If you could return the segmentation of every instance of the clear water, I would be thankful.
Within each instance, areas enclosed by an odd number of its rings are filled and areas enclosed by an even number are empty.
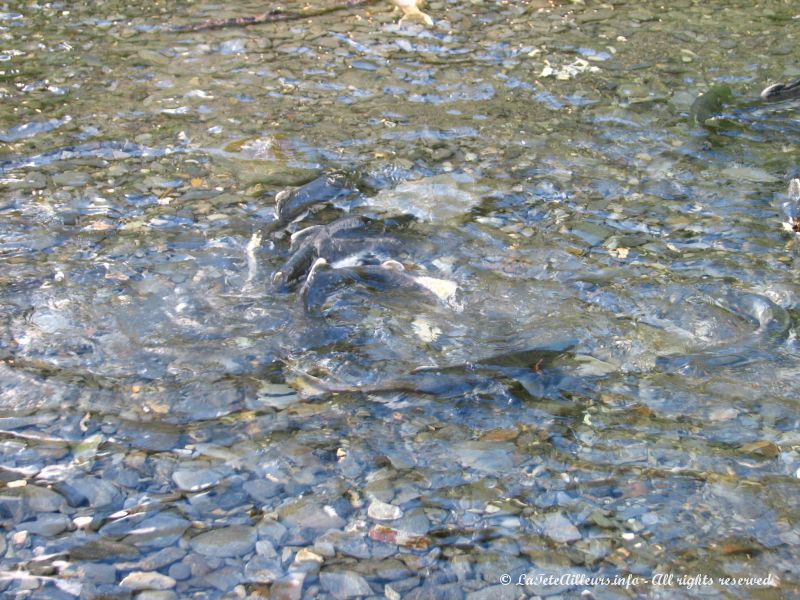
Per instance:
[[[797,4],[779,0],[648,3],[432,2],[426,9],[436,26],[404,25],[385,3],[289,23],[191,33],[172,33],[173,25],[264,11],[263,2],[0,3],[0,474],[5,534],[2,587],[9,598],[114,588],[131,570],[170,572],[171,565],[135,569],[124,564],[173,546],[192,556],[196,535],[234,525],[250,527],[277,550],[274,578],[246,570],[254,550],[208,560],[208,573],[175,580],[178,596],[268,593],[300,580],[305,598],[328,594],[324,573],[345,569],[360,574],[377,595],[394,582],[419,576],[423,597],[436,587],[458,594],[500,585],[502,574],[569,573],[651,577],[658,573],[775,577],[778,588],[708,585],[711,595],[791,597],[800,591],[798,505],[798,241],[780,228],[788,178],[797,175],[800,103],[759,104],[757,94],[767,84],[800,76]],[[405,248],[399,258],[413,274],[457,282],[459,300],[448,304],[418,290],[342,286],[310,312],[294,293],[277,293],[269,283],[288,255],[288,241],[267,236],[248,263],[250,237],[273,220],[274,194],[327,170],[341,170],[358,183],[359,194],[305,218],[303,225],[328,221],[346,210],[381,220]],[[526,594],[672,597],[685,587],[632,586],[494,587]],[[690,123],[689,110],[697,95],[720,83],[730,86],[734,100],[704,128]],[[142,542],[123,526],[132,513],[186,523],[173,538]],[[43,506],[31,488],[50,488],[67,498],[64,483],[88,496]],[[62,531],[41,533],[30,522],[44,512],[69,517]],[[401,520],[377,520],[366,512],[375,499],[400,507]],[[107,581],[76,573],[103,562],[116,567]],[[315,523],[306,507],[337,513],[339,521]],[[304,548],[324,557],[321,565],[297,567]],[[101,557],[80,550],[97,541],[113,542]],[[286,535],[269,538],[273,521],[287,527]]]

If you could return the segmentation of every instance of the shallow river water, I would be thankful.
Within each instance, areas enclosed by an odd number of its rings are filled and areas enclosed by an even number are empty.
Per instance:
[[[799,175],[800,101],[760,104],[757,93],[767,85],[800,77],[800,10],[795,0],[705,0],[580,2],[439,0],[425,7],[435,24],[400,20],[386,1],[286,22],[208,31],[175,31],[208,18],[256,15],[271,6],[263,2],[0,2],[0,534],[0,593],[9,598],[350,598],[688,597],[787,598],[800,595],[799,240],[781,227],[788,180]],[[439,286],[392,287],[356,278],[300,293],[270,283],[290,255],[288,233],[350,213],[370,218],[410,276]],[[275,194],[335,171],[347,183],[334,200],[282,229],[275,226]],[[691,110],[698,95],[725,84],[733,94],[719,110]]]

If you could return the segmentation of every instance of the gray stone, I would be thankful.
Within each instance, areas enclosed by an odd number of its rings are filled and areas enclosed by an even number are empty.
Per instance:
[[[94,508],[103,508],[114,504],[122,498],[121,492],[111,483],[100,478],[87,476],[70,480],[68,484],[77,489],[87,498],[90,506]]]
[[[490,442],[471,441],[458,444],[454,449],[454,454],[463,466],[487,473],[502,473],[510,471],[513,466],[512,457],[515,449],[514,445]]]
[[[187,520],[169,513],[159,513],[149,517],[145,514],[135,514],[127,516],[107,524],[100,529],[101,535],[114,538],[124,537],[124,542],[139,546],[165,546],[176,543],[190,524]]]
[[[89,500],[87,496],[78,489],[64,481],[60,481],[53,484],[53,489],[64,497],[69,506],[74,507],[89,506]]]
[[[411,590],[420,586],[421,578],[416,576],[405,579],[389,583],[384,586],[384,594],[391,600],[402,598]]]
[[[332,558],[335,554],[335,548],[333,544],[334,543],[318,540],[314,544],[313,549],[316,553],[323,557],[328,558]]]
[[[113,565],[102,563],[94,563],[89,562],[82,563],[76,568],[81,581],[90,581],[96,584],[114,584],[117,580],[117,568]]]
[[[392,527],[398,531],[407,534],[412,537],[427,535],[430,529],[431,524],[423,508],[416,508],[406,512],[404,516],[400,518],[397,522],[392,524]]]
[[[264,539],[270,541],[275,546],[279,546],[286,538],[288,531],[286,527],[280,523],[271,519],[265,518],[258,524],[257,529],[258,535],[260,539]]]
[[[256,529],[248,526],[230,526],[223,528],[212,530],[201,534],[192,539],[190,543],[192,549],[201,554],[218,557],[234,557],[243,555],[253,551],[256,539]]]
[[[82,186],[89,182],[91,178],[87,173],[76,171],[66,171],[64,172],[53,174],[53,183],[57,185],[66,186]]]
[[[130,442],[138,448],[142,450],[157,452],[162,452],[171,451],[180,446],[180,434],[169,431],[161,431],[154,429],[139,429],[125,433],[131,433],[130,438]]]
[[[133,593],[131,589],[123,588],[116,584],[95,584],[93,581],[84,582],[80,596],[88,600],[129,600]]]
[[[202,577],[212,570],[219,567],[219,563],[220,559],[212,557],[207,557],[200,554],[193,553],[187,555],[181,562],[190,568],[191,577]]]
[[[248,493],[253,499],[263,504],[265,504],[280,493],[283,488],[283,484],[264,479],[258,479],[245,482],[243,486],[244,491]]]
[[[463,600],[464,594],[460,582],[440,585],[426,585],[415,588],[402,598],[405,600]]]
[[[520,594],[520,588],[514,585],[495,585],[471,592],[466,595],[466,600],[517,600]]]
[[[339,531],[330,531],[318,539],[318,542],[329,543],[333,544],[336,550],[345,555],[360,559],[366,559],[371,557],[370,546],[365,540],[364,535],[356,532],[346,533]]]
[[[191,578],[191,568],[186,564],[182,562],[171,565],[168,571],[168,575],[176,580],[181,581]]]
[[[43,513],[38,515],[34,521],[27,521],[20,524],[18,528],[24,529],[33,534],[47,537],[51,537],[57,535],[67,529],[71,523],[70,519],[66,515],[59,513]]]
[[[66,504],[65,499],[59,494],[49,489],[33,485],[30,485],[23,488],[21,496],[25,505],[34,513],[45,513],[56,512],[62,509]]]
[[[330,507],[321,505],[315,499],[308,497],[287,504],[279,508],[278,513],[283,522],[291,526],[325,531],[331,529],[342,529],[347,522]]]
[[[372,595],[372,591],[369,585],[362,576],[352,571],[322,571],[319,576],[321,587],[328,592],[335,598],[341,599]]]
[[[389,558],[382,560],[368,560],[360,561],[358,565],[358,570],[361,575],[369,578],[374,578],[383,581],[392,581],[404,579],[410,577],[412,573],[403,562],[395,558]]]
[[[270,589],[270,600],[301,600],[302,596],[302,591],[305,578],[305,574],[301,572],[290,573],[271,585]]]
[[[277,557],[277,552],[273,544],[268,540],[258,540],[255,545],[256,553],[263,556],[271,558]]]
[[[277,557],[271,558],[257,554],[250,560],[246,563],[244,571],[245,578],[248,582],[263,583],[272,583],[284,575],[284,571]]]
[[[70,558],[74,560],[105,560],[117,558],[126,558],[131,559],[139,556],[139,552],[137,548],[130,545],[102,539],[91,539],[82,544],[70,548],[69,553]]]
[[[167,590],[175,587],[176,581],[171,577],[155,572],[149,572],[139,571],[130,573],[120,582],[120,586],[134,591],[147,590]]]
[[[186,555],[186,550],[176,546],[171,546],[162,549],[155,553],[147,556],[130,567],[132,569],[147,571],[154,571],[159,570],[180,560]]]
[[[459,582],[462,582],[468,579],[472,570],[470,558],[466,555],[455,555],[450,562],[450,570],[456,577]]]
[[[226,566],[211,572],[204,576],[198,583],[215,588],[221,592],[225,592],[231,590],[243,580],[243,576],[240,564],[236,566]]]
[[[199,468],[186,468],[177,470],[172,474],[172,479],[179,488],[186,491],[199,491],[216,485],[221,481],[225,474],[220,469],[210,468],[201,469]]]
[[[561,543],[572,542],[583,538],[577,528],[561,513],[549,513],[545,518],[542,528],[545,535],[554,541]]]
[[[140,592],[136,596],[136,600],[177,600],[178,596],[173,590],[148,590]]]
[[[4,495],[0,497],[0,519],[5,520],[10,520],[18,522],[34,517],[36,513],[29,507],[25,498],[21,496]]]
[[[398,506],[378,500],[374,500],[369,506],[367,512],[369,517],[376,520],[386,521],[399,519],[403,515],[403,511]]]
[[[365,495],[370,498],[385,502],[390,502],[394,497],[396,490],[396,484],[393,480],[386,478],[370,481],[365,488]]]

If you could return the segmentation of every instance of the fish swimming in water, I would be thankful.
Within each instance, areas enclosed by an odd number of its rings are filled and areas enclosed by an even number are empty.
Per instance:
[[[323,376],[315,376],[296,365],[286,362],[284,370],[288,384],[304,398],[311,398],[340,393],[379,394],[384,393],[405,392],[438,396],[442,398],[462,396],[470,390],[486,382],[501,377],[510,380],[518,380],[532,373],[539,377],[547,378],[548,372],[555,372],[562,363],[568,363],[574,354],[576,340],[562,340],[549,345],[476,359],[469,362],[440,366],[421,367],[393,378],[367,383],[363,382],[351,383],[339,380],[330,374]]]
[[[760,95],[761,99],[768,102],[779,101],[796,98],[800,98],[800,78],[796,80],[785,84],[780,83],[771,85],[763,90]]]
[[[300,292],[306,307],[310,309],[321,306],[336,289],[345,285],[360,284],[375,290],[407,289],[428,294],[452,306],[456,306],[457,284],[452,281],[410,274],[401,263],[392,259],[376,264],[339,268],[332,268],[325,258],[318,258],[312,266]]]
[[[355,187],[351,185],[347,176],[343,173],[335,172],[325,174],[293,190],[283,190],[275,196],[275,213],[276,219],[265,228],[266,232],[274,232],[301,218],[315,205],[327,203],[343,198],[355,192]]]
[[[325,225],[315,225],[299,231],[291,236],[290,256],[284,264],[273,276],[273,285],[290,289],[305,277],[317,259],[323,258],[334,267],[354,266],[366,264],[377,264],[403,251],[399,240],[370,231],[371,221],[362,217],[346,217]]]

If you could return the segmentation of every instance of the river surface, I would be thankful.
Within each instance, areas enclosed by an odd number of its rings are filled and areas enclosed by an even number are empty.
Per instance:
[[[425,7],[435,25],[400,19],[385,2],[289,22],[198,32],[172,30],[210,18],[259,14],[264,2],[76,2],[0,2],[0,523],[0,593],[9,598],[348,598],[686,597],[787,598],[800,595],[799,240],[781,227],[788,180],[799,175],[800,101],[760,104],[761,88],[800,76],[800,14],[796,1],[549,2],[440,0]],[[346,213],[367,216],[398,244],[395,257],[412,276],[457,285],[457,292],[438,296],[418,287],[387,288],[356,280],[318,291],[311,303],[270,283],[290,254],[288,237],[266,233],[275,220],[275,194],[329,172],[344,173],[349,189],[287,230],[331,221]],[[689,116],[697,96],[725,84],[733,96],[720,110]]]

